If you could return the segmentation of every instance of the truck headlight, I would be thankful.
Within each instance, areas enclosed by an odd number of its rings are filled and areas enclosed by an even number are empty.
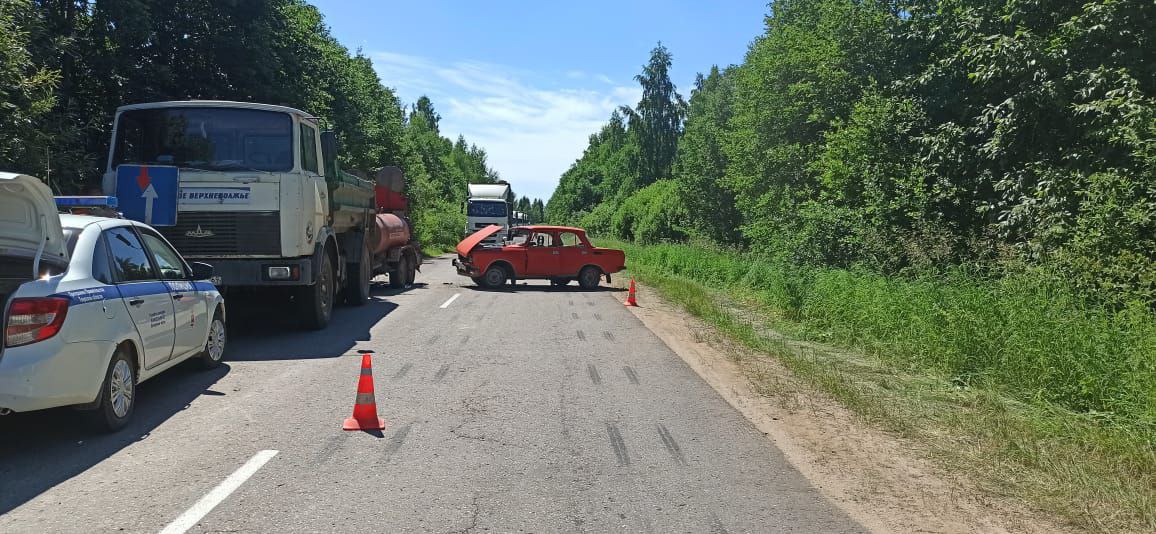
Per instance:
[[[295,280],[299,278],[299,271],[297,267],[283,266],[268,266],[266,269],[266,278],[270,280]]]

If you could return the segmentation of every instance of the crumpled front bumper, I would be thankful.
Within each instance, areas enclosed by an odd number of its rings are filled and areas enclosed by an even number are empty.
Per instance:
[[[480,275],[477,268],[470,263],[462,261],[459,259],[454,259],[451,264],[455,266],[459,275],[474,277]]]

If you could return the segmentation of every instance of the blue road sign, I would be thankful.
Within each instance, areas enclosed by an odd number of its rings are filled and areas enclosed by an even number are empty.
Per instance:
[[[155,226],[174,226],[177,222],[177,200],[179,189],[178,168],[170,166],[121,165],[117,169],[116,194],[120,210],[125,217]]]

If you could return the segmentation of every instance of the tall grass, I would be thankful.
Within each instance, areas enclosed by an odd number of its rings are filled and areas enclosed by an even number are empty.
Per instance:
[[[688,245],[667,244],[644,247],[625,245],[632,270],[684,277],[714,288],[737,290],[793,324],[796,335],[858,349],[902,369],[927,371],[950,379],[959,386],[992,388],[1025,402],[1047,402],[1078,412],[1092,413],[1111,424],[1128,426],[1156,437],[1156,316],[1139,304],[1118,312],[1087,306],[1044,274],[1026,272],[991,281],[960,273],[914,280],[891,278],[871,272],[796,267],[727,251]]]
[[[1069,519],[1080,528],[1101,531],[1156,529],[1156,316],[1141,305],[1115,312],[1085,305],[1047,273],[1025,272],[991,280],[962,272],[918,279],[891,278],[871,272],[798,267],[725,250],[674,244],[647,246],[610,242],[626,250],[628,269],[668,297],[749,347],[775,355],[795,373],[864,416],[902,434],[927,442],[927,451],[953,469],[973,475],[996,494],[1010,495]],[[817,354],[814,342],[854,351]]]

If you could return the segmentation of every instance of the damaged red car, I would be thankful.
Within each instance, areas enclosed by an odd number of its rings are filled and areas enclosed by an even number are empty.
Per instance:
[[[576,279],[583,289],[597,288],[603,276],[609,284],[611,275],[625,269],[625,253],[620,250],[596,247],[590,243],[584,229],[559,226],[522,226],[511,229],[506,244],[499,246],[484,246],[482,241],[501,231],[502,226],[492,225],[478,231],[461,241],[456,248],[459,257],[454,262],[459,274],[469,277],[480,287],[497,287],[509,282],[514,285],[518,279],[544,279],[556,286],[565,286]]]

